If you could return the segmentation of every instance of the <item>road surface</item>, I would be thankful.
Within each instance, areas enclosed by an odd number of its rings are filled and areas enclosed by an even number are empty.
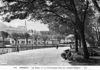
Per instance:
[[[61,47],[57,49],[56,48],[52,48],[38,49],[23,51],[17,52],[13,52],[1,55],[0,56],[0,65],[28,65],[32,66],[30,65],[34,66],[32,65],[37,66],[37,65],[40,66],[48,66],[46,65],[53,66],[51,65],[60,66],[69,66],[70,65],[67,60],[65,61],[61,56],[61,52],[62,54],[63,50],[68,49],[68,47]]]

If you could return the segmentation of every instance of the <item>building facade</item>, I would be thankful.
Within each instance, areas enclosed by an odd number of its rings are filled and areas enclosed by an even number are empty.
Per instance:
[[[50,44],[58,44],[58,41],[56,40],[48,40],[44,42],[42,39],[40,39],[36,41],[32,39],[28,39],[28,43],[27,44],[26,39],[18,39],[17,44],[22,45],[28,44],[31,45],[37,45]],[[14,39],[10,38],[10,43],[11,45],[15,45],[16,43]]]

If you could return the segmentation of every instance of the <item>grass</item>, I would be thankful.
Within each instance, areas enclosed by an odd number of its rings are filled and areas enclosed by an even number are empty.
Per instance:
[[[71,61],[70,59],[68,59],[70,64],[73,65],[97,65],[95,66],[100,65],[100,55],[92,56],[94,55],[90,56],[90,58],[88,60],[83,58],[83,55],[82,55],[78,53],[74,52],[76,50],[70,49],[71,53],[72,53],[71,57]],[[91,52],[94,52],[91,48],[89,48],[87,49]],[[100,49],[97,48],[96,47],[95,50],[96,52],[96,48],[98,51],[100,51]],[[81,54],[82,53],[82,49],[80,49]],[[65,53],[64,51],[63,53]],[[94,49],[94,48],[93,47],[93,49]]]

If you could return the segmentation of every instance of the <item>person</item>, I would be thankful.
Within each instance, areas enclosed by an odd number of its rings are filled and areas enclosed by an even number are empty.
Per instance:
[[[17,45],[17,52],[19,52],[19,45]]]
[[[58,49],[58,45],[57,44],[56,49]]]

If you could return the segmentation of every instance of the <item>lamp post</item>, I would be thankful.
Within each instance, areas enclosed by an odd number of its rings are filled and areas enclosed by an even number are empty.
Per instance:
[[[32,50],[33,48],[33,30],[31,30],[32,34]]]
[[[27,34],[27,24],[25,19],[25,28]]]

